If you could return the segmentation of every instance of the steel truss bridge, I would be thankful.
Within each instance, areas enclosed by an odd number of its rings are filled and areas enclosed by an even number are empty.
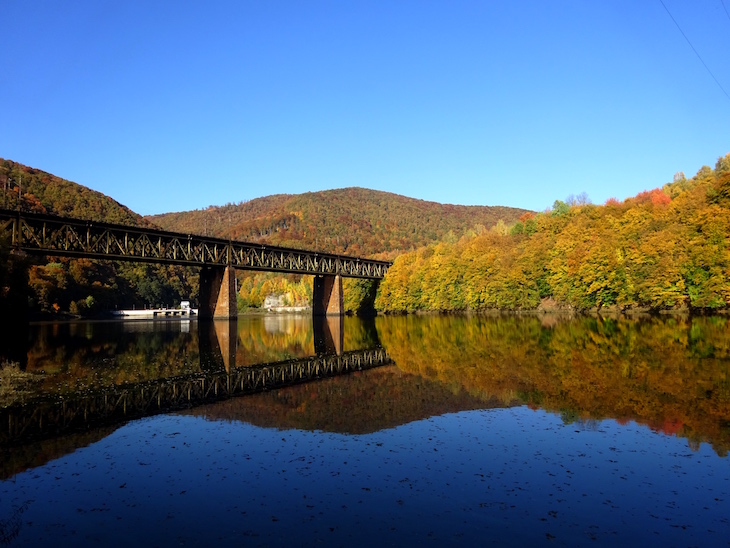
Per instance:
[[[391,263],[374,260],[201,236],[48,215],[0,209],[0,239],[6,239],[14,248],[31,254],[50,255],[97,259],[149,262],[193,266],[216,266],[242,269],[318,275],[336,275],[359,278],[382,279]]]
[[[131,384],[125,384],[69,396],[51,396],[0,408],[0,446],[16,445],[31,440],[87,429],[93,426],[108,425],[146,416],[188,408],[202,404],[282,387],[374,368],[392,363],[384,348],[373,348],[339,355],[320,356],[253,366],[233,368],[229,371],[204,372]]]

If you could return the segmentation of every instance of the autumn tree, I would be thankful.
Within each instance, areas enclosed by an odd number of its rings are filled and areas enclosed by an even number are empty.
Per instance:
[[[500,222],[488,233],[468,232],[456,242],[447,239],[399,257],[383,281],[375,305],[381,310],[480,310],[493,308],[511,310],[536,308],[545,297],[553,298],[558,304],[580,310],[605,308],[662,310],[689,308],[711,310],[728,307],[730,300],[730,154],[719,159],[714,170],[704,165],[693,178],[676,177],[672,183],[639,194],[622,202],[612,199],[603,206],[591,205],[586,197],[554,202],[552,209],[541,214],[523,216],[509,227]]]

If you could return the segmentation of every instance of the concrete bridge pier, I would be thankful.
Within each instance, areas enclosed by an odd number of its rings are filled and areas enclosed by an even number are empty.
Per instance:
[[[231,266],[224,267],[206,266],[201,269],[200,278],[200,298],[199,315],[201,319],[237,319],[237,309],[235,271]]]
[[[339,275],[318,275],[314,277],[313,298],[313,316],[335,316],[344,314],[344,308],[342,284],[342,277]]]

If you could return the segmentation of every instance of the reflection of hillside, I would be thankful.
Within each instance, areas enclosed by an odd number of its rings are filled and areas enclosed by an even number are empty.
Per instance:
[[[692,446],[702,441],[710,442],[719,454],[725,455],[730,447],[730,323],[723,318],[628,320],[606,320],[587,318],[559,323],[551,328],[543,327],[538,317],[481,318],[432,316],[379,318],[377,324],[381,341],[399,368],[445,384],[453,389],[461,387],[475,397],[509,401],[516,397],[528,404],[561,413],[565,420],[614,418],[622,422],[633,420],[659,431],[688,438]]]
[[[95,428],[90,430],[55,438],[38,441],[19,446],[0,448],[0,480],[5,480],[28,469],[43,465],[50,461],[60,458],[80,448],[88,446],[112,434],[120,425]]]
[[[508,406],[492,398],[481,399],[460,390],[452,391],[441,383],[404,372],[395,367],[381,368],[231,400],[194,409],[189,413],[215,420],[242,421],[263,427],[288,428],[355,434],[369,433],[442,414],[467,410]]]

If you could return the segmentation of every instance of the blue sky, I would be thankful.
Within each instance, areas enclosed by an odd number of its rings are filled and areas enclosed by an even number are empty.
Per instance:
[[[585,191],[595,204],[612,197],[621,199],[668,182],[678,170],[690,175],[730,151],[730,15],[730,0],[663,1],[720,85],[709,74],[659,0],[443,1],[428,0],[310,1],[205,1],[1,0],[0,5],[0,157],[24,163],[98,190],[143,214],[203,208],[267,195],[359,186],[445,203],[513,206],[543,211],[556,200]]]

